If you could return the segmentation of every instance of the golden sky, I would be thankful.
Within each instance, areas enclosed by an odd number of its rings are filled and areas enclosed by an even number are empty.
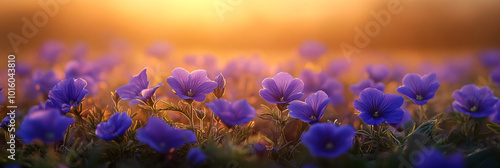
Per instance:
[[[185,54],[194,54],[211,53],[228,56],[257,53],[271,55],[276,52],[279,57],[286,57],[294,53],[296,48],[305,40],[313,39],[326,44],[329,48],[329,52],[342,55],[339,44],[343,42],[354,45],[355,27],[365,30],[366,24],[376,20],[371,13],[389,9],[388,3],[400,3],[401,13],[393,14],[387,26],[381,27],[378,34],[370,39],[366,49],[393,52],[400,51],[445,52],[468,51],[500,46],[500,1],[490,0],[478,0],[474,1],[464,0],[396,0],[392,1],[344,0],[153,0],[146,1],[132,0],[67,0],[67,4],[57,4],[58,8],[53,17],[49,17],[47,24],[37,28],[38,32],[31,38],[26,38],[28,42],[19,45],[19,54],[32,55],[34,50],[38,48],[43,41],[51,39],[60,40],[70,45],[80,42],[88,43],[91,48],[98,51],[106,49],[111,41],[118,39],[126,40],[136,49],[140,50],[155,41],[162,40],[170,42],[176,51]],[[1,35],[0,48],[5,53],[12,52],[12,46],[7,36],[10,32],[22,36],[23,18],[33,21],[33,16],[44,11],[43,5],[37,3],[45,1],[24,1],[2,0],[0,14]]]

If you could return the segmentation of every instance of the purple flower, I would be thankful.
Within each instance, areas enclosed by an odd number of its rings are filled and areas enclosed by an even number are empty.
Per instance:
[[[85,88],[87,84],[85,80],[84,80],[80,78],[76,79],[66,79],[60,82],[49,92],[49,96],[52,102],[56,104],[60,105],[62,112],[66,113],[66,112],[70,111],[72,107],[74,107],[79,106],[82,100],[88,92]]]
[[[198,59],[196,55],[186,55],[184,58],[184,63],[188,65],[194,65],[196,67],[200,67],[201,65],[201,63],[198,63]]]
[[[285,72],[290,71],[294,71],[297,67],[297,65],[298,63],[292,60],[287,60],[289,61],[281,62],[278,64],[276,68],[273,72],[279,72],[283,71]]]
[[[87,56],[89,48],[87,44],[85,43],[79,43],[75,45],[73,49],[73,58],[77,60],[81,60],[85,58]]]
[[[500,102],[498,103],[496,103],[495,106],[495,112],[489,117],[491,121],[495,123],[500,125]]]
[[[257,55],[254,55],[249,58],[245,59],[242,59],[239,61],[244,63],[244,64],[242,68],[244,69],[244,73],[246,73],[254,75],[259,75],[266,71],[267,65],[268,64]],[[240,75],[240,74],[236,74],[238,78]]]
[[[500,102],[496,104],[495,105],[495,114],[494,112],[491,116],[490,114],[490,120],[495,123],[500,125]]]
[[[320,43],[315,41],[305,41],[299,48],[299,55],[304,58],[312,60],[318,59],[320,57],[325,53],[326,53],[327,47]]]
[[[214,91],[217,87],[217,83],[212,81],[208,78],[205,70],[196,70],[190,73],[182,68],[175,68],[172,72],[172,76],[167,78],[167,82],[175,92],[179,98],[186,100],[192,100],[200,102],[205,101],[206,95]]]
[[[260,90],[260,94],[262,98],[263,98],[268,102],[274,104],[287,104],[294,100],[296,100],[303,96],[304,83],[300,79],[296,78],[294,79],[289,73],[281,72],[277,74],[272,78],[267,78],[262,81],[262,84],[264,88]]]
[[[443,64],[435,65],[428,63],[426,63],[422,64],[420,68],[422,73],[426,74],[427,73],[436,72],[439,81],[445,81],[452,84],[456,83],[460,83],[467,79],[466,77],[470,75],[473,70],[474,62],[470,57],[461,57],[463,58],[446,59]]]
[[[203,57],[203,65],[207,67],[216,66],[218,65],[218,61],[217,57],[211,54],[205,54]]]
[[[245,74],[251,74],[249,75],[260,76],[264,71],[265,73],[267,67],[265,62],[257,56],[254,56],[250,58],[246,58],[242,57],[231,60],[227,63],[225,69],[223,70],[223,74],[224,74],[226,78],[237,78]]]
[[[102,122],[98,124],[96,129],[95,132],[96,136],[104,140],[112,140],[117,138],[125,133],[131,125],[132,124],[132,120],[129,115],[125,112],[121,113],[116,113],[107,120],[107,122]]]
[[[350,67],[350,62],[345,59],[338,59],[330,62],[326,70],[326,72],[328,75],[336,77],[341,75],[347,71],[348,71]]]
[[[398,63],[393,66],[392,71],[393,72],[390,79],[396,81],[400,81],[407,73],[406,65],[405,65],[401,63]]]
[[[217,77],[216,75],[215,81],[217,84],[217,86],[213,93],[214,93],[214,96],[219,99],[224,95],[226,85],[226,81],[223,75],[222,74],[221,72]]]
[[[371,79],[366,79],[359,82],[360,83],[350,85],[349,89],[353,94],[358,95],[365,89],[368,88],[374,88],[379,90],[383,92],[385,89],[384,84],[380,82],[376,83]]]
[[[421,76],[417,74],[407,74],[403,79],[403,86],[400,86],[397,90],[397,92],[404,95],[413,101],[415,104],[420,105],[425,105],[429,100],[434,98],[435,94],[441,84],[437,81],[436,80],[436,75],[435,73],[431,73],[423,76]]]
[[[43,110],[31,113],[25,116],[20,125],[20,129],[17,133],[22,139],[26,143],[31,143],[35,139],[39,139],[47,143],[53,142],[57,142],[63,140],[65,131],[70,125],[74,123],[74,119],[70,117],[63,116],[59,110],[55,109],[50,109],[46,110]]]
[[[46,110],[54,108],[60,110],[60,106],[58,104],[54,104],[50,99],[48,101],[47,99],[45,103],[39,102],[39,105],[34,106],[29,109],[28,114],[32,113],[36,111]]]
[[[480,55],[480,59],[482,63],[485,67],[492,68],[490,67],[495,67],[500,64],[500,51],[498,50],[488,50],[478,54]]]
[[[17,62],[15,69],[16,69],[16,75],[18,75],[22,77],[27,77],[31,76],[32,66],[30,63],[22,61],[18,61],[20,62]]]
[[[217,57],[211,54],[205,54],[203,55],[187,55],[184,60],[185,63],[190,67],[198,69],[203,69],[207,72],[207,76],[210,78],[211,78],[217,74],[219,73],[218,66],[218,62]]]
[[[353,104],[354,108],[360,112],[358,116],[366,123],[369,125],[380,125],[385,121],[391,124],[394,123],[399,123],[402,119],[404,115],[403,109],[399,108],[403,105],[404,99],[402,96],[394,94],[385,94],[381,91],[376,89],[371,88],[367,88],[360,93],[359,100],[355,100]]]
[[[0,127],[6,129],[7,131],[7,128],[10,123],[11,118],[10,115],[6,115],[8,116],[4,117],[0,125]]]
[[[100,68],[96,67],[92,62],[90,62],[82,60],[74,60],[67,62],[65,66],[65,77],[68,78],[77,78],[83,76],[89,76],[95,79],[99,79],[100,72]]]
[[[369,77],[375,81],[376,82],[380,82],[389,77],[390,73],[390,68],[387,66],[383,64],[380,64],[376,65],[369,65],[366,67],[366,71],[368,72]]]
[[[301,167],[302,168],[319,168],[317,166],[309,164],[306,164]]]
[[[245,100],[244,99],[233,102],[232,103],[226,100],[222,99],[217,99],[212,103],[206,103],[205,105],[212,110],[213,113],[220,118],[223,123],[229,127],[232,127],[236,125],[243,125],[251,121],[256,115],[256,110]]]
[[[406,109],[402,109],[404,113],[403,117],[401,121],[397,123],[395,123],[389,124],[393,127],[396,128],[396,129],[401,127],[408,122],[411,121],[412,117],[410,112],[405,108]]]
[[[12,164],[8,164],[3,167],[5,168],[22,168],[22,166],[18,164],[14,163],[10,163]]]
[[[323,73],[315,74],[313,71],[308,69],[303,69],[305,70],[302,70],[299,76],[299,79],[303,80],[304,86],[304,90],[303,88],[302,92],[307,93],[311,92],[315,92],[319,90],[320,85],[322,85],[326,78],[329,78]]]
[[[264,144],[260,143],[256,142],[258,143],[256,143],[253,145],[248,145],[252,148],[256,155],[260,156],[264,156],[268,154],[268,150],[266,146]]]
[[[344,88],[341,82],[333,78],[331,78],[325,73],[318,73],[316,74],[310,70],[306,70],[308,69],[302,71],[300,75],[300,79],[302,79],[304,83],[304,87],[303,92],[307,95],[311,94],[320,90],[324,91],[328,96],[331,100],[330,102],[332,105],[336,105],[341,103],[344,102],[344,96],[343,94]]]
[[[137,130],[136,139],[141,142],[147,144],[152,148],[161,153],[167,152],[171,149],[180,147],[187,143],[192,143],[196,142],[196,135],[191,131],[178,129],[173,127],[168,124],[163,120],[157,117],[151,117],[147,123],[144,127]]]
[[[113,70],[115,66],[121,63],[122,61],[123,55],[117,54],[109,54],[100,57],[97,59],[92,61],[92,62],[94,69],[99,71],[97,72],[106,71],[108,72]]]
[[[171,49],[171,47],[168,43],[161,41],[159,41],[152,44],[147,48],[146,52],[147,54],[158,58],[162,58],[166,56],[170,53]]]
[[[90,76],[80,76],[79,78],[80,78],[86,81],[87,83],[86,89],[89,91],[89,96],[93,96],[99,93],[99,79],[96,79]],[[65,79],[69,79],[71,78],[67,78]],[[78,77],[74,77],[77,78],[78,78]]]
[[[42,46],[39,51],[38,54],[40,58],[44,61],[49,62],[54,62],[58,60],[59,55],[63,52],[64,48],[64,44],[58,41],[46,41]]]
[[[462,87],[461,90],[455,90],[453,93],[453,98],[456,100],[452,104],[453,108],[458,112],[467,114],[475,118],[484,117],[488,116],[494,113],[495,111],[494,105],[498,102],[498,98],[494,96],[493,91],[489,87],[485,86],[479,88],[477,85],[471,84]]]
[[[73,60],[68,62],[65,66],[65,78],[68,79],[76,78],[80,78],[84,79],[87,83],[86,87],[89,91],[89,95],[93,95],[97,94],[98,90],[98,82],[100,81],[99,77],[101,73],[100,68],[96,67],[95,64],[86,61],[80,60]]]
[[[425,149],[419,153],[419,155],[422,160],[415,165],[418,168],[443,168],[448,167],[457,168],[461,168],[465,167],[463,157],[460,153],[456,153],[448,157],[445,157],[442,153],[437,150],[433,149]]]
[[[302,142],[309,150],[311,154],[318,157],[331,158],[335,158],[343,154],[349,150],[352,146],[354,141],[355,131],[353,127],[348,125],[338,127],[338,126],[333,123],[330,122],[326,123],[320,123],[312,125],[308,131],[304,133],[301,137]]]
[[[500,86],[500,67],[496,67],[498,68],[495,68],[491,71],[490,76],[493,82],[498,86]]]
[[[312,124],[317,122],[323,115],[328,103],[329,103],[330,99],[326,93],[322,91],[319,91],[315,93],[310,95],[306,98],[305,102],[299,101],[292,101],[288,107],[287,107],[290,111],[289,113],[290,117],[302,120],[304,122]]]
[[[187,161],[191,164],[189,165],[195,166],[199,166],[206,162],[207,158],[207,157],[200,148],[191,148],[187,156]]]
[[[32,84],[28,90],[32,90],[37,91],[45,95],[47,95],[49,92],[60,80],[56,75],[54,71],[50,70],[45,72],[39,71],[41,70],[36,70],[33,75],[31,80],[31,84]],[[27,94],[33,95],[32,91]]]
[[[148,88],[149,86],[149,81],[146,73],[147,69],[143,69],[138,75],[133,77],[129,82],[129,83],[118,88],[116,91],[122,100],[140,100],[144,102],[147,102],[155,93],[157,89],[161,86],[163,86],[163,83],[161,82],[153,88]]]
[[[337,80],[332,78],[328,78],[325,82],[320,88],[319,90],[321,90],[327,93],[328,97],[331,99],[330,104],[335,105],[339,104],[345,101],[344,94],[344,87],[342,83]]]

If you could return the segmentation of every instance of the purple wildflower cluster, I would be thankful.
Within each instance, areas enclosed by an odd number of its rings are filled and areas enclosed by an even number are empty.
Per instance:
[[[50,69],[34,69],[28,64],[20,67],[23,92],[22,97],[36,103],[20,100],[22,105],[30,105],[23,112],[17,132],[13,135],[8,131],[9,125],[15,119],[6,116],[0,125],[7,137],[16,135],[23,157],[32,156],[36,158],[52,159],[46,155],[65,156],[57,161],[72,167],[95,167],[94,162],[80,159],[104,158],[109,165],[119,167],[130,165],[196,167],[217,167],[223,164],[233,165],[232,161],[270,166],[303,167],[323,167],[380,166],[395,166],[391,162],[410,167],[465,167],[475,163],[496,166],[494,159],[481,157],[499,156],[500,150],[496,145],[500,129],[500,102],[495,93],[500,82],[500,53],[494,50],[480,53],[480,60],[491,80],[480,80],[487,83],[479,83],[456,74],[461,68],[470,69],[469,58],[453,60],[440,68],[424,62],[419,73],[407,73],[411,68],[400,63],[388,64],[370,64],[362,67],[360,72],[353,73],[355,64],[337,59],[326,63],[326,68],[311,66],[328,54],[327,46],[315,41],[307,41],[298,48],[298,54],[305,63],[286,63],[274,68],[257,56],[228,60],[223,68],[215,55],[189,55],[183,61],[189,64],[180,68],[175,62],[167,65],[168,69],[150,67],[121,72],[122,42],[103,57],[95,60],[89,59],[86,45],[75,45],[73,57],[61,66],[54,66],[64,52],[65,46],[58,42],[52,41],[43,45],[37,56],[48,61]],[[143,58],[158,61],[170,57],[172,49],[169,43],[160,41],[152,44],[144,50],[149,57]],[[6,93],[0,84],[0,108],[5,109]],[[418,162],[411,161],[416,154],[421,158]],[[13,164],[31,165],[22,160]]]

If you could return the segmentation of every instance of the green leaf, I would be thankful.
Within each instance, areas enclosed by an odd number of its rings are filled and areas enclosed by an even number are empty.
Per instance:
[[[261,114],[257,116],[260,118],[266,120],[272,120],[273,118],[271,114],[263,113],[265,114]]]
[[[273,111],[267,106],[263,104],[260,105],[265,109],[267,109],[265,110],[269,112],[267,113],[273,113]]]
[[[438,120],[432,120],[430,121],[429,121],[421,125],[414,131],[409,135],[407,136],[411,136],[413,134],[417,133],[424,134],[430,136],[435,125],[436,125],[437,121]]]
[[[365,130],[357,130],[357,132],[355,133],[367,136],[370,136],[370,133]]]
[[[487,127],[496,133],[500,133],[500,125],[493,123],[489,123],[491,124],[487,124]]]
[[[392,131],[387,131],[389,135],[395,143],[399,146],[401,146],[401,142],[400,142]]]
[[[188,114],[182,107],[182,103],[181,103],[182,101],[177,104],[179,105],[172,104],[174,103],[170,103],[160,100],[158,101],[166,106],[165,108],[161,108],[157,110],[160,111],[175,111],[179,112],[189,119],[190,118]]]

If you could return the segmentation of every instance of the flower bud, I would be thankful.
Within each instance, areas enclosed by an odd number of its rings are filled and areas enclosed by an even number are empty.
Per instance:
[[[217,77],[216,75],[215,81],[217,84],[217,86],[213,93],[214,93],[214,96],[218,99],[219,99],[224,95],[225,91],[226,81],[223,75],[222,74],[221,72]]]
[[[203,120],[205,118],[206,114],[205,110],[201,110],[195,109],[195,112],[198,119]]]

